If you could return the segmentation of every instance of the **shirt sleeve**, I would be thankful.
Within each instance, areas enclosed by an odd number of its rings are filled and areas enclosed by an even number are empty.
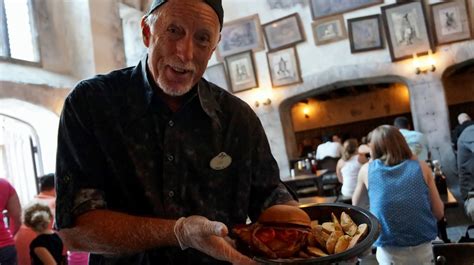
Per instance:
[[[106,205],[104,193],[105,160],[92,129],[94,125],[92,121],[90,108],[86,91],[89,87],[85,83],[80,83],[66,99],[60,120],[58,136],[58,143],[56,169],[56,187],[57,193],[56,206],[56,229],[69,228],[73,226],[75,217],[90,210],[105,208]]]
[[[251,220],[256,220],[263,209],[276,204],[282,204],[292,200],[297,200],[296,195],[289,190],[280,180],[279,169],[276,161],[273,156],[265,133],[259,119],[255,115],[255,127],[254,134],[251,138],[253,140],[251,145],[254,151],[252,162],[252,185],[251,183],[252,192],[250,200],[250,207],[249,216]]]

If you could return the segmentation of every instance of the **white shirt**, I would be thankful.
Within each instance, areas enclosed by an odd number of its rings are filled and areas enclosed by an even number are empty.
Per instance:
[[[343,184],[341,188],[341,192],[343,196],[350,197],[352,197],[353,194],[357,183],[357,177],[360,169],[362,165],[358,160],[358,154],[352,156],[349,160],[345,161],[345,162],[341,169],[341,172],[343,180]]]
[[[318,145],[316,152],[316,158],[317,160],[321,160],[326,157],[331,157],[336,158],[341,157],[342,153],[342,146],[340,143],[336,142],[332,142],[328,141],[328,142]]]

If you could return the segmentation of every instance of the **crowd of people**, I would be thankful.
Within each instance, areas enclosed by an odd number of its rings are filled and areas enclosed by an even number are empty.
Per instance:
[[[339,198],[347,199],[355,205],[369,209],[380,220],[382,229],[381,234],[375,244],[377,248],[377,259],[380,264],[432,264],[431,243],[437,236],[437,221],[444,218],[444,206],[436,186],[432,168],[429,163],[430,155],[427,137],[423,134],[412,129],[408,119],[402,116],[394,120],[393,125],[383,125],[376,128],[359,142],[353,138],[346,139],[341,147],[338,140],[331,141],[331,137],[323,137],[323,143],[314,148],[319,162],[328,157],[339,158],[336,168],[336,173],[340,183]],[[459,174],[461,194],[465,202],[465,213],[474,222],[474,124],[467,114],[463,113],[458,116],[459,125],[452,131],[453,147],[456,152]],[[405,226],[409,223],[410,227]]]

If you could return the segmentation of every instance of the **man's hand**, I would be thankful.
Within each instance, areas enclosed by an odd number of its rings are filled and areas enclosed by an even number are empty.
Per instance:
[[[229,242],[228,236],[228,229],[223,223],[209,220],[202,216],[190,216],[190,217],[178,219],[174,227],[174,233],[182,249],[185,249],[189,247],[196,249],[216,259],[231,262],[232,264],[247,265],[254,265],[259,264],[238,252]]]

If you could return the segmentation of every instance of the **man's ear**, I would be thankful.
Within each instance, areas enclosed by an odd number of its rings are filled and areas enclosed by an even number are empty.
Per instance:
[[[216,44],[212,50],[212,51],[208,59],[209,60],[212,56],[212,55],[216,49],[221,39],[221,34],[219,34],[219,39]]]
[[[143,16],[141,20],[142,40],[145,46],[148,48],[150,43],[151,31],[150,27],[146,21],[147,16]]]

